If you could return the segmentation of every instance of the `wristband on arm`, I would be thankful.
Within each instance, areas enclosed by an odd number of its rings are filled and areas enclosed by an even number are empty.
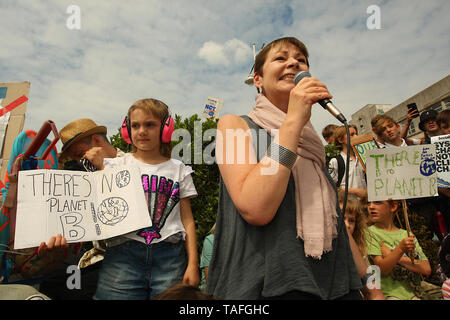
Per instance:
[[[297,159],[298,155],[294,152],[288,149],[283,146],[276,143],[271,143],[267,151],[266,156],[278,162],[286,167],[291,170],[295,163]]]

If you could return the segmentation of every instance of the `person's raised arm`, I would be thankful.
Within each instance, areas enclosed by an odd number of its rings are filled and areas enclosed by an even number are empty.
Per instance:
[[[270,222],[274,217],[279,206],[284,198],[291,170],[265,155],[257,164],[256,153],[253,147],[251,136],[247,123],[242,118],[232,115],[225,115],[219,120],[217,128],[218,132],[218,141],[216,147],[216,156],[221,175],[233,202],[243,218],[250,224],[262,226]],[[282,124],[277,134],[278,144],[296,153],[302,129],[309,120],[311,115],[311,105],[321,99],[332,97],[324,84],[313,78],[304,78],[291,90],[286,118]]]
[[[400,135],[400,137],[406,140],[407,138],[407,134],[410,124],[412,120],[417,114],[417,110],[408,109],[408,112],[405,124],[402,129]]]
[[[256,158],[256,153],[253,147],[251,136],[247,123],[242,118],[231,115],[225,115],[219,120],[217,128],[218,134],[222,139],[222,147],[216,148],[216,155],[219,168],[221,175],[233,202],[243,218],[249,223],[255,225],[264,225],[270,222],[273,218],[285,194],[291,171],[286,167],[265,156],[261,162],[257,163]],[[266,170],[270,174],[261,174]],[[275,168],[273,171],[268,168]]]

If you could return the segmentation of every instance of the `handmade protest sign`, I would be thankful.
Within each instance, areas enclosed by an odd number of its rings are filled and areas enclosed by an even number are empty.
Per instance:
[[[435,144],[436,150],[436,159],[437,175],[438,175],[437,179],[439,188],[450,188],[450,134],[446,135],[431,137],[431,143]]]
[[[371,133],[370,133],[363,135],[355,137],[356,138],[351,139],[351,144],[354,151],[359,160],[363,167],[364,171],[368,171],[366,169],[366,155],[367,151],[372,150],[378,149],[378,146],[374,138]]]
[[[374,150],[369,150],[366,155],[367,159],[367,168],[368,200],[373,201],[392,200],[438,196],[437,187],[436,152],[434,144],[429,145],[422,145],[402,147],[393,147]]]
[[[207,119],[211,118],[213,119],[218,118],[223,104],[223,101],[220,99],[212,97],[208,97],[205,104],[204,108],[202,112],[202,116]]]
[[[9,83],[0,83],[0,152],[1,156],[0,163],[0,178],[4,179],[7,169],[14,141],[22,130],[24,124],[30,86],[30,82],[11,82]]]
[[[47,242],[53,235],[62,234],[69,243],[106,239],[151,226],[152,224],[142,186],[140,170],[137,168],[119,167],[95,172],[89,172],[58,170],[38,170],[20,171],[18,181],[18,195],[16,225],[14,248],[19,249],[39,246],[40,242]]]

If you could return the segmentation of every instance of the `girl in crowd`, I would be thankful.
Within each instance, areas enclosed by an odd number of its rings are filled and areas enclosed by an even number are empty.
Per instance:
[[[149,214],[152,218],[152,227],[137,231],[107,242],[107,248],[99,278],[95,299],[151,299],[174,284],[182,281],[189,285],[198,286],[199,280],[195,227],[189,198],[197,195],[191,175],[192,169],[181,162],[170,158],[170,142],[173,129],[173,120],[170,116],[168,106],[156,99],[145,99],[135,102],[129,109],[124,124],[126,140],[133,145],[133,152],[119,158],[99,160],[93,164],[100,168],[109,168],[119,166],[131,166],[140,168],[144,191],[148,197]],[[188,258],[186,267],[186,250]]]
[[[362,279],[365,286],[362,291],[364,298],[368,298],[380,300],[386,300],[381,290],[376,288],[377,284],[372,282],[370,284],[368,276],[372,274],[372,269],[368,269],[370,264],[367,254],[367,249],[366,238],[370,236],[366,220],[366,215],[364,211],[363,203],[364,199],[359,198],[354,195],[348,195],[344,219],[353,255],[358,272]],[[339,191],[338,196],[339,204],[341,209],[343,208],[345,192]],[[368,286],[371,286],[371,291],[368,291]]]
[[[385,297],[389,300],[401,300],[422,299],[424,294],[421,285],[421,275],[429,276],[431,272],[431,267],[418,242],[414,235],[407,236],[407,231],[399,228],[394,223],[394,217],[396,212],[399,208],[399,201],[388,200],[386,201],[377,201],[369,202],[368,209],[373,225],[369,226],[370,235],[367,239],[367,246],[368,254],[374,263],[379,266],[381,273],[381,288]],[[414,252],[414,257],[413,262],[406,254],[410,252]]]
[[[349,236],[351,235],[355,241],[360,252],[364,258],[364,260],[368,263],[367,257],[367,253],[366,238],[368,230],[367,221],[361,201],[361,199],[353,195],[349,195],[347,200],[346,211],[344,217],[345,224],[348,232]],[[339,203],[342,210],[344,198],[344,191],[339,191],[338,195]]]
[[[224,115],[218,122],[218,137],[216,155],[221,175],[220,196],[212,260],[208,271],[207,293],[221,299],[360,299],[361,281],[357,274],[345,229],[338,230],[337,198],[325,166],[325,151],[320,138],[310,123],[312,105],[322,98],[333,98],[325,85],[316,78],[304,78],[295,86],[294,77],[298,71],[309,71],[308,52],[304,44],[296,38],[289,37],[275,40],[259,52],[255,60],[254,84],[258,89],[256,104],[248,116]],[[236,140],[245,143],[235,145]]]

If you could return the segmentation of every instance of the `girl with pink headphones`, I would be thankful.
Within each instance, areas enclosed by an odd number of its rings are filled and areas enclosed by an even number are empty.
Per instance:
[[[96,299],[151,299],[174,284],[180,282],[195,286],[199,285],[198,260],[195,226],[189,199],[197,194],[191,175],[193,170],[178,160],[170,158],[171,146],[170,148],[171,137],[174,130],[174,121],[166,104],[156,99],[144,99],[135,102],[129,109],[122,126],[121,133],[126,142],[132,144],[132,152],[122,157],[111,159],[104,159],[104,167],[127,166],[137,166],[141,172],[142,184],[148,205],[148,211],[152,221],[152,226],[107,241],[107,248],[97,286]]]

